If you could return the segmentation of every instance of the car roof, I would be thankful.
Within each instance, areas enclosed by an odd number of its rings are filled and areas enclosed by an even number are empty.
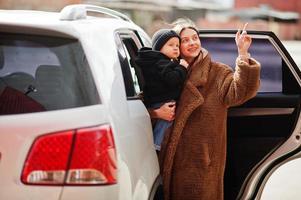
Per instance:
[[[66,20],[61,20],[61,12],[32,11],[34,10],[0,10],[0,20],[1,32],[31,33],[31,29],[33,34],[54,35],[78,38],[80,33],[83,28],[87,31],[92,30],[99,26],[103,32],[113,32],[118,29],[126,28],[141,29],[132,22],[123,20],[116,18],[110,18],[100,17],[88,16],[84,19]],[[20,29],[21,26],[24,29]],[[37,28],[39,30],[37,33]]]

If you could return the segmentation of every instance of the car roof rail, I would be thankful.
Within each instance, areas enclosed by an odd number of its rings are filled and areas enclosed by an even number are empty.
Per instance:
[[[72,21],[73,20],[86,19],[87,17],[87,11],[99,13],[111,16],[116,18],[121,19],[125,21],[132,22],[130,18],[127,16],[117,11],[104,7],[94,5],[84,4],[72,4],[74,5],[69,5],[63,8],[60,13],[60,20],[68,20]]]

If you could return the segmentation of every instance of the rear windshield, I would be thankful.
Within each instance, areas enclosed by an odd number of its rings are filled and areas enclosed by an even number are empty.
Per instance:
[[[82,48],[79,42],[73,39],[29,35],[0,33],[0,115],[37,112],[80,107],[92,105],[100,103],[99,98],[89,66]]]

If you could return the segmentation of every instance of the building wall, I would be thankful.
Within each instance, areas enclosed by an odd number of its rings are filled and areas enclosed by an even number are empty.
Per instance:
[[[223,28],[228,29],[236,29],[246,22],[236,19],[232,19],[225,21],[206,19],[205,14],[205,10],[186,11],[179,11],[175,10],[171,11],[151,11],[141,10],[141,6],[138,10],[134,9],[130,11],[121,11],[126,14],[130,14],[133,20],[147,31],[150,35],[159,28],[164,27],[176,18],[181,17],[188,17],[196,21],[200,28],[215,29],[219,29]],[[0,0],[0,9],[27,9],[51,11],[60,11],[65,6],[71,4],[93,2],[93,0],[16,0]],[[292,40],[296,39],[301,40],[301,20],[297,23],[281,23],[270,21],[256,20],[249,22],[248,29],[273,31],[281,40]],[[292,11],[297,12],[301,15],[301,0],[287,0],[283,1],[277,0],[234,0],[234,9],[249,7],[256,7],[262,4],[268,4],[273,8],[282,11]],[[167,4],[178,0],[155,0],[156,1],[163,1]],[[162,20],[155,20],[155,16],[161,16]],[[148,1],[153,2],[154,0],[141,0],[146,2]],[[101,1],[95,0],[95,3]],[[223,0],[214,0],[218,2]]]
[[[236,8],[255,7],[256,7],[261,4],[266,4],[271,6],[272,8],[283,11],[290,11],[299,12],[297,13],[301,14],[301,1],[299,0],[259,0],[235,0],[235,2],[234,7]]]
[[[236,9],[244,8],[249,7],[257,7],[261,4],[265,4],[276,10],[282,11],[286,11],[297,12],[301,18],[301,1],[299,0],[235,0],[234,7]],[[295,23],[283,23],[285,22],[277,23],[273,23],[274,30],[273,30],[281,39],[286,40],[295,40],[293,39],[301,40],[301,19],[299,21]]]

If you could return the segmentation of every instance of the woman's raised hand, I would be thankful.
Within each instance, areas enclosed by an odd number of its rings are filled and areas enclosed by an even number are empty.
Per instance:
[[[249,23],[246,23],[243,28],[242,33],[240,33],[240,29],[237,31],[235,39],[237,47],[238,47],[238,54],[242,56],[247,56],[248,54],[248,50],[252,42],[252,38],[247,34],[246,28],[248,24]]]

